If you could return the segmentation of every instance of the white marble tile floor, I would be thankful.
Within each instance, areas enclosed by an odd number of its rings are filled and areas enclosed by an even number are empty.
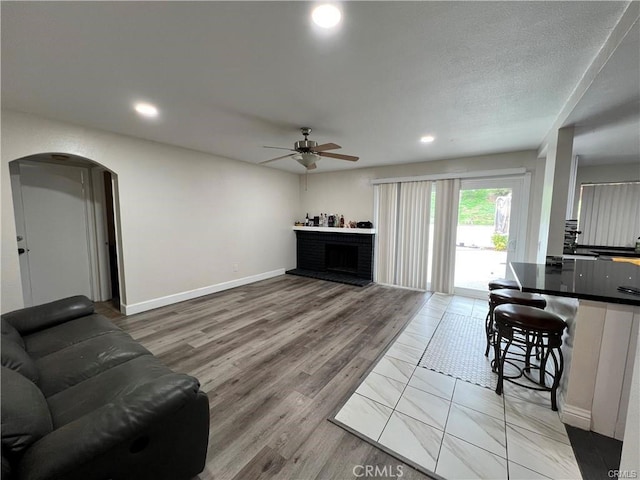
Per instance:
[[[447,480],[460,479],[580,479],[581,475],[566,430],[557,413],[551,410],[547,393],[530,391],[506,382],[504,395],[500,396],[491,390],[416,365],[445,312],[484,318],[488,309],[485,301],[435,293],[388,350],[335,417],[337,421],[422,469],[427,473],[434,472]]]

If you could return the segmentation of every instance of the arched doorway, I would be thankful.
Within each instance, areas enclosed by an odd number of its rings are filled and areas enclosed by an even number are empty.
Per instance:
[[[120,282],[117,233],[117,175],[96,162],[76,155],[55,152],[38,154],[17,159],[9,163],[22,285],[25,306],[37,305],[70,295],[83,294],[95,301],[111,301],[118,309],[120,301]]]

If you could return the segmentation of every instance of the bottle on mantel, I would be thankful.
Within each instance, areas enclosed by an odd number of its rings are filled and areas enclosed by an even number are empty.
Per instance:
[[[339,224],[340,228],[344,228],[345,226],[345,220],[343,215],[340,216],[340,220]]]

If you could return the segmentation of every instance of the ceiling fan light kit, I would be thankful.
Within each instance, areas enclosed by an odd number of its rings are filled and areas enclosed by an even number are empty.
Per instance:
[[[342,147],[334,143],[327,143],[319,145],[314,141],[308,139],[308,135],[311,133],[312,129],[308,127],[304,127],[300,129],[305,139],[294,142],[294,149],[279,147],[264,146],[264,148],[270,148],[293,151],[293,153],[271,159],[260,163],[264,164],[285,158],[290,157],[302,165],[308,170],[316,169],[316,162],[322,157],[326,157],[349,161],[357,161],[359,157],[348,155],[325,152],[331,150],[339,149]]]
[[[320,159],[320,155],[313,153],[300,153],[302,154],[292,156],[293,158],[306,168],[311,169],[315,168],[314,163]]]

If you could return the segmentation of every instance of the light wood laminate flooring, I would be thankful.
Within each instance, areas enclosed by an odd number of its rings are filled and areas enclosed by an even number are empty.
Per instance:
[[[431,294],[374,285],[362,288],[293,276],[285,275],[279,277],[128,317],[111,315],[115,322],[173,369],[193,375],[199,379],[210,403],[210,438],[206,468],[199,476],[199,480],[246,479],[350,479],[362,474],[366,465],[396,475],[400,466],[403,480],[430,478],[326,420],[342,405],[387,346],[428,299]]]

